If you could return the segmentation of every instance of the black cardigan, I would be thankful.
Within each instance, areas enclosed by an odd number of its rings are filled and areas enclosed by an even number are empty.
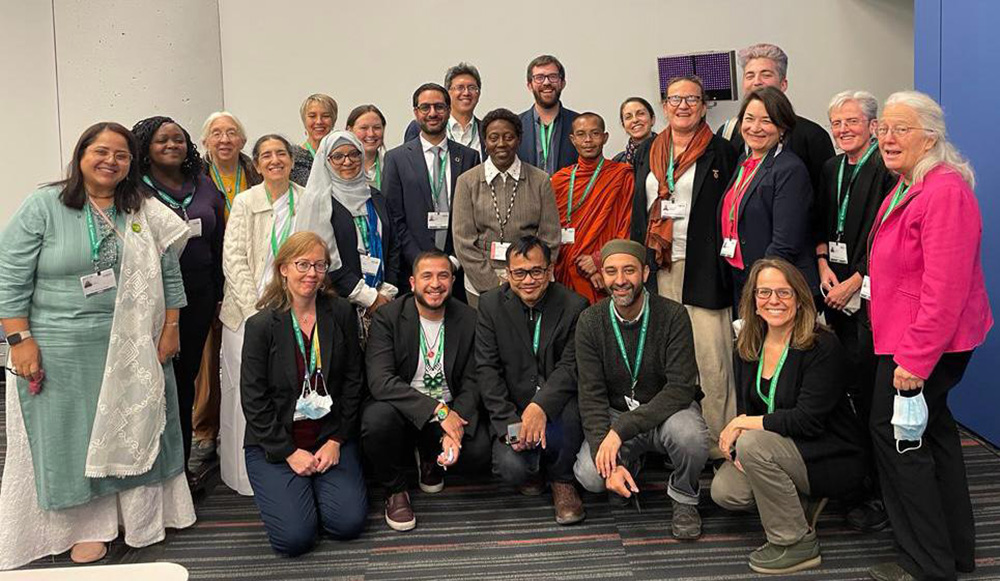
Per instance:
[[[296,450],[293,438],[293,419],[296,403],[301,391],[303,380],[298,374],[295,351],[298,347],[291,321],[291,311],[278,312],[272,309],[265,309],[247,319],[242,355],[240,386],[242,404],[247,423],[244,446],[257,445],[262,447],[269,462],[280,463]],[[322,418],[318,442],[333,438],[343,442],[355,436],[359,408],[363,393],[363,359],[358,340],[357,317],[355,308],[343,298],[320,296],[316,300],[316,313],[320,339],[323,375],[328,392],[333,400],[331,412]]]
[[[793,439],[806,464],[812,496],[845,497],[856,489],[865,477],[867,463],[862,431],[866,428],[852,410],[846,394],[849,370],[845,354],[835,334],[819,328],[812,349],[805,351],[790,348],[775,391],[775,412],[763,416],[763,429]],[[756,381],[757,361],[745,362],[736,354],[734,367],[737,392],[737,409],[739,414],[747,413],[749,398],[756,397]]]
[[[732,305],[731,280],[727,266],[720,255],[722,242],[717,211],[737,164],[737,154],[731,145],[723,138],[714,135],[695,167],[695,174],[685,256],[685,269],[681,303],[711,309],[721,309]],[[631,223],[631,239],[644,245],[649,223],[646,192],[646,181],[650,172],[650,152],[653,139],[648,139],[637,147],[634,159],[635,175]],[[647,262],[652,269],[646,287],[653,293],[657,292],[656,273],[658,269],[652,253],[649,249]]]
[[[358,243],[356,228],[353,218],[349,211],[335,199],[333,199],[331,221],[342,265],[336,270],[329,273],[329,278],[338,295],[346,298],[354,290],[362,276],[360,255],[357,251]],[[398,278],[400,261],[400,248],[394,225],[389,216],[385,199],[378,190],[372,187],[371,192],[372,201],[382,227],[382,238],[384,281],[399,288]]]

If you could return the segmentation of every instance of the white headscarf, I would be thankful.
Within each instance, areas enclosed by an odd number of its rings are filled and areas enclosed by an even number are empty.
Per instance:
[[[335,131],[325,136],[320,142],[306,187],[307,193],[313,192],[317,195],[325,194],[334,198],[348,210],[352,216],[367,216],[367,202],[371,197],[371,193],[364,170],[364,149],[360,141],[351,131]],[[343,178],[330,165],[328,157],[334,150],[344,145],[350,145],[362,154],[362,159],[356,176],[350,179]]]

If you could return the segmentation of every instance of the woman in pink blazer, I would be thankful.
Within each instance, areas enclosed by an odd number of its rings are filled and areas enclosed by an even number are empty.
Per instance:
[[[974,349],[982,343],[993,321],[985,288],[981,262],[982,219],[973,189],[975,180],[971,166],[947,140],[942,110],[930,97],[916,92],[900,92],[889,96],[877,129],[880,151],[887,168],[901,176],[896,186],[884,200],[869,239],[870,313],[875,351],[879,358],[870,423],[886,507],[900,552],[898,562],[879,565],[868,571],[875,580],[955,579],[957,573],[974,570],[974,525],[958,431],[947,403],[948,392],[959,383]]]

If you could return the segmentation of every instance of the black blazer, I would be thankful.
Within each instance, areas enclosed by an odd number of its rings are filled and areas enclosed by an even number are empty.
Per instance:
[[[421,142],[419,137],[388,151],[385,156],[385,164],[382,180],[382,192],[387,201],[390,216],[395,226],[395,233],[399,238],[403,263],[399,271],[408,276],[413,261],[420,252],[436,247],[434,233],[427,226],[427,215],[434,210],[431,187]],[[458,176],[480,163],[479,153],[448,139],[448,153],[451,167],[450,194],[453,201]],[[454,255],[450,220],[445,250],[448,255]]]
[[[798,267],[805,277],[814,295],[819,293],[817,266],[810,217],[813,194],[806,168],[798,157],[785,147],[779,154],[777,146],[766,155],[739,206],[737,224],[744,267],[747,273],[757,259],[768,257],[779,257]],[[722,211],[722,198],[717,209],[721,228]],[[726,190],[731,186],[737,175],[735,171]],[[741,156],[740,163],[746,157]]]
[[[528,329],[521,300],[506,284],[480,295],[476,341],[477,382],[495,434],[505,435],[508,424],[514,423],[529,403],[537,403],[550,419],[558,417],[567,402],[577,397],[577,377],[574,338],[577,320],[581,312],[590,305],[587,300],[559,283],[551,283],[540,306],[541,320],[538,354],[533,354],[533,336]]]
[[[830,135],[822,126],[804,117],[796,116],[796,124],[786,140],[786,149],[789,149],[801,159],[808,171],[813,191],[819,191],[823,166],[828,159],[834,157],[835,153]],[[737,125],[730,140],[737,152],[741,154],[745,153],[745,143]],[[716,133],[721,136],[724,128],[724,124]]]
[[[292,435],[293,415],[304,380],[297,372],[296,353],[298,347],[291,321],[291,311],[280,312],[266,308],[247,319],[242,354],[240,388],[242,405],[247,424],[244,446],[257,445],[262,447],[269,462],[280,463],[296,450]],[[319,331],[323,376],[333,403],[330,413],[322,418],[319,442],[332,438],[345,442],[355,436],[359,409],[363,394],[363,376],[362,355],[358,340],[357,315],[354,307],[342,298],[321,296],[316,298],[316,312]]]
[[[721,137],[714,136],[696,165],[685,255],[685,269],[681,303],[711,309],[721,309],[732,305],[731,277],[721,254],[721,235],[718,210],[737,163],[737,156],[731,145]],[[653,140],[649,139],[639,145],[634,156],[635,181],[632,206],[631,239],[645,245],[649,221],[646,191],[646,181],[651,170],[650,153]],[[647,262],[651,267],[651,273],[647,281],[647,287],[653,294],[657,292],[656,272],[658,268],[652,250],[648,250]]]
[[[476,126],[479,138],[480,146],[479,152],[481,156],[481,160],[487,159],[487,156],[485,146],[485,137],[483,134],[482,120],[474,115],[473,120]],[[412,120],[406,128],[404,134],[404,143],[418,137],[420,133],[420,129],[416,120]]]
[[[552,142],[554,149],[551,153],[556,156],[557,161],[556,170],[575,164],[578,158],[578,153],[568,138],[572,131],[572,122],[579,114],[566,108],[560,102],[560,110],[556,117],[559,122],[559,133],[553,137]],[[536,149],[536,128],[533,116],[533,106],[519,115],[523,131],[519,147],[518,155],[521,160],[535,166],[540,167]]]
[[[342,265],[339,269],[330,272],[328,276],[336,292],[343,297],[348,297],[363,277],[360,255],[356,250],[358,246],[357,233],[353,217],[349,211],[335,199],[332,200],[333,209],[331,221]],[[385,199],[376,188],[371,187],[371,196],[378,218],[382,225],[382,238],[384,281],[399,288],[399,242],[393,223],[390,219]]]
[[[875,151],[862,167],[852,188],[845,221],[843,241],[847,243],[849,264],[840,264],[828,261],[831,268],[841,282],[856,273],[867,274],[867,241],[882,203],[899,179],[885,167],[879,152]],[[837,181],[840,165],[846,154],[841,154],[827,161],[823,166],[822,187],[816,198],[818,222],[816,243],[824,243],[836,240],[837,216],[840,202]],[[843,182],[845,191],[853,170],[845,167]]]
[[[419,352],[419,316],[413,295],[408,293],[377,310],[371,323],[365,359],[368,375],[368,384],[372,397],[376,400],[389,402],[418,428],[422,428],[431,418],[438,401],[414,389],[410,384],[418,366]],[[476,325],[476,310],[450,297],[445,310],[444,362],[446,382],[453,399],[450,405],[467,422],[466,433],[474,434],[478,421],[479,396],[475,378],[474,341]]]
[[[811,496],[844,496],[857,488],[865,477],[867,464],[863,436],[866,427],[853,411],[846,395],[850,372],[846,356],[835,335],[818,327],[813,349],[805,351],[790,348],[775,391],[775,412],[763,416],[763,429],[793,439],[807,466]],[[760,398],[756,393],[757,361],[744,361],[736,354],[734,367],[738,414],[748,413],[750,398]]]

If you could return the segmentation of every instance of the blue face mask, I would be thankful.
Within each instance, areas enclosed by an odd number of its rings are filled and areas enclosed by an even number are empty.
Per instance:
[[[922,391],[913,397],[903,397],[898,390],[894,400],[894,411],[891,421],[894,430],[897,452],[901,454],[910,451],[918,449],[922,446],[922,437],[927,425],[929,412]],[[910,442],[918,442],[918,446],[901,449],[900,444],[905,441]]]
[[[321,373],[318,373],[317,389],[313,389],[309,381],[304,379],[301,393],[296,403],[296,408],[293,417],[294,421],[305,419],[317,420],[330,413],[332,405],[332,399],[329,394],[321,395],[318,392],[318,387],[321,382],[323,385],[324,391],[326,391],[325,381],[323,381]]]

